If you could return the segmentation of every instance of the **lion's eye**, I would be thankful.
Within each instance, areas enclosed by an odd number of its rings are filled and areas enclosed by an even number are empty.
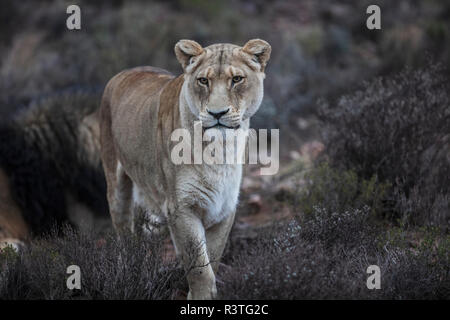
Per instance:
[[[208,85],[208,79],[203,77],[201,77],[197,79],[200,84],[204,85]]]
[[[232,78],[232,82],[235,84],[240,82],[244,79],[243,78],[242,76],[235,76]]]

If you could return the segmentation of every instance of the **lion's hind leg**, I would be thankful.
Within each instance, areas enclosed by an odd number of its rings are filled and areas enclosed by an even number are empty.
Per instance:
[[[117,232],[119,232],[127,230],[134,231],[134,219],[132,207],[132,198],[133,182],[127,174],[118,160],[115,174],[113,177],[111,173],[107,175],[107,186],[108,190],[107,195],[110,208],[110,212],[113,224]]]

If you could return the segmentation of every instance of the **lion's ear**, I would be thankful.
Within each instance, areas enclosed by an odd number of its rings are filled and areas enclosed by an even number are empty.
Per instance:
[[[178,60],[182,66],[185,71],[186,68],[190,63],[192,57],[200,55],[204,50],[201,45],[196,42],[192,40],[180,40],[175,46],[175,53]]]
[[[243,46],[242,51],[254,56],[256,60],[261,66],[261,71],[264,71],[265,67],[267,63],[270,58],[271,51],[271,47],[270,44],[263,40],[259,39],[253,39],[251,40],[250,40]]]

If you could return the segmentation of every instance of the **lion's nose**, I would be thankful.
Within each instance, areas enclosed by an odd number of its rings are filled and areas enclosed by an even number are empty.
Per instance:
[[[216,119],[219,119],[220,118],[227,113],[231,109],[229,108],[229,107],[225,109],[227,110],[219,111],[213,111],[206,109],[206,111]]]

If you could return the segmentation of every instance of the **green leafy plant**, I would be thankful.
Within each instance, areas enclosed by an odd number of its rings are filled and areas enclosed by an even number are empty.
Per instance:
[[[360,209],[366,206],[370,207],[370,210],[375,213],[382,212],[383,208],[383,201],[389,189],[389,183],[380,183],[375,175],[368,179],[360,178],[354,170],[341,170],[331,168],[327,162],[323,162],[309,172],[306,176],[307,183],[300,193],[298,203],[300,212],[307,217],[315,211],[314,207],[319,206],[328,212],[341,212],[351,209]]]

